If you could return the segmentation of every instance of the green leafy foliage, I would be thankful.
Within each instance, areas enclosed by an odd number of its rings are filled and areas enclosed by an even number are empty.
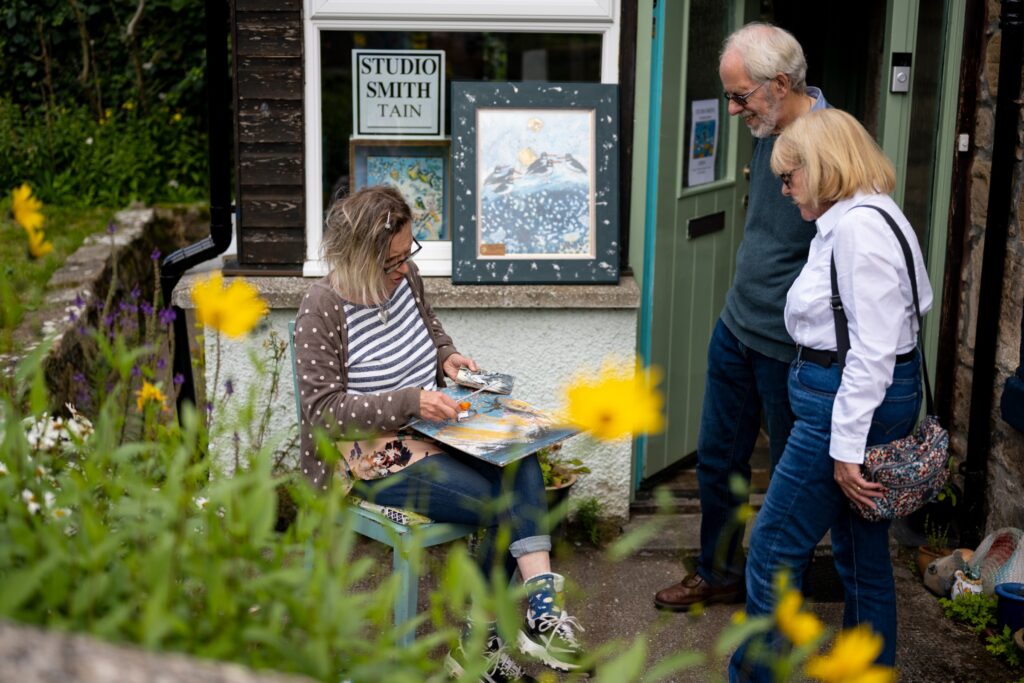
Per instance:
[[[600,501],[593,497],[588,497],[579,502],[574,509],[574,522],[586,539],[594,546],[600,545],[602,535],[601,524],[601,515],[602,507]]]
[[[580,458],[574,458],[568,459],[560,457],[561,444],[555,444],[537,451],[537,456],[542,472],[545,488],[559,488],[569,483],[579,475],[589,473],[590,469],[584,465]]]
[[[985,629],[995,624],[996,597],[981,593],[966,593],[954,599],[940,598],[939,602],[946,617],[965,624],[971,628],[975,633],[980,633]]]
[[[11,188],[27,181],[45,203],[69,206],[123,206],[134,200],[150,203],[194,201],[205,196],[207,168],[205,135],[195,131],[193,119],[162,106],[148,115],[133,111],[120,110],[98,120],[83,106],[62,106],[54,109],[49,117],[41,117],[38,112],[23,109],[7,100],[0,99],[0,153],[6,162],[0,169],[0,187]]]
[[[992,654],[1002,659],[1012,667],[1017,668],[1024,666],[1024,656],[1013,640],[1013,635],[1009,626],[1004,626],[1002,632],[998,631],[988,636],[986,640],[986,650]]]
[[[205,46],[204,5],[198,0],[119,0],[110,3],[85,0],[2,0],[0,8],[0,142],[0,153],[6,162],[0,170],[0,189],[29,182],[44,202],[78,206],[122,206],[131,201],[188,201],[204,196],[206,185],[205,101],[204,84]]]

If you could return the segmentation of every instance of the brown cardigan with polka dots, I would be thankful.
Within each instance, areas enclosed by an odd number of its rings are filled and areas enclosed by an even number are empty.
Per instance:
[[[326,489],[334,473],[316,453],[314,430],[322,428],[333,438],[360,433],[377,433],[395,430],[419,415],[419,388],[410,388],[376,394],[358,395],[346,393],[348,336],[344,305],[346,301],[333,290],[325,277],[313,285],[302,300],[295,323],[295,340],[296,372],[302,414],[300,424],[300,468],[315,487]],[[408,262],[407,280],[411,288],[421,315],[437,349],[437,382],[440,387],[445,385],[442,363],[457,350],[424,297],[423,283],[415,264]]]

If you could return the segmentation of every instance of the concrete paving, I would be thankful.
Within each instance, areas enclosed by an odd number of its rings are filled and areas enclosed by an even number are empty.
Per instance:
[[[584,542],[559,542],[554,556],[555,569],[569,577],[568,607],[586,629],[583,637],[588,646],[611,644],[613,652],[623,652],[639,635],[644,639],[647,652],[645,671],[650,672],[659,662],[686,649],[708,654],[707,664],[660,680],[688,683],[724,681],[728,658],[711,655],[719,632],[727,626],[738,605],[711,605],[698,615],[662,612],[653,607],[653,593],[683,577],[685,559],[692,556],[692,548],[669,548],[659,540],[660,550],[641,549],[624,561],[611,561],[606,552]],[[988,653],[979,637],[944,617],[936,598],[926,591],[914,571],[912,552],[894,544],[894,571],[897,585],[899,629],[898,655],[899,681],[914,683],[934,683],[954,681],[1014,682],[1022,678]],[[812,609],[834,632],[842,627],[842,591],[826,548],[820,548],[809,572],[807,591]],[[570,676],[553,676],[541,665],[525,662],[533,676],[545,676],[544,680],[572,680]],[[420,609],[427,608],[427,594],[436,584],[431,576],[421,578]],[[361,542],[361,552],[382,553],[382,545]],[[669,520],[669,526],[694,523],[680,515]],[[386,567],[387,557],[381,554],[381,564]]]

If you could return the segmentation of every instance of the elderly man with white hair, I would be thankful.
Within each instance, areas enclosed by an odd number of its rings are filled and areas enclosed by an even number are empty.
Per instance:
[[[724,42],[718,68],[730,116],[740,116],[754,137],[744,235],[737,253],[735,278],[709,344],[705,391],[697,448],[697,467],[701,504],[701,550],[696,570],[655,595],[656,607],[682,612],[696,603],[741,602],[744,598],[744,559],[740,545],[744,528],[737,509],[746,500],[732,492],[731,481],[735,475],[750,481],[750,459],[764,416],[768,431],[772,469],[778,462],[793,424],[787,388],[789,366],[797,350],[785,326],[783,315],[787,292],[806,260],[816,225],[802,218],[798,209],[781,192],[781,180],[771,172],[770,161],[775,140],[784,129],[807,112],[828,106],[820,90],[806,85],[806,61],[801,46],[789,32],[771,25],[753,22],[734,32]]]

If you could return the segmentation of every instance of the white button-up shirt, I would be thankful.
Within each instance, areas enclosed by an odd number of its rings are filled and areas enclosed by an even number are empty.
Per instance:
[[[892,381],[896,355],[914,350],[917,338],[917,325],[910,282],[902,249],[884,218],[874,209],[856,207],[865,203],[883,208],[892,217],[907,239],[913,255],[921,314],[931,309],[933,297],[917,238],[906,218],[888,195],[858,194],[832,206],[816,221],[817,233],[811,242],[807,262],[788,292],[785,316],[787,330],[798,345],[819,350],[837,350],[836,334],[830,302],[830,257],[835,253],[839,293],[849,322],[850,348],[832,412],[830,454],[833,459],[853,463],[863,463],[866,442],[874,411],[881,403]]]

